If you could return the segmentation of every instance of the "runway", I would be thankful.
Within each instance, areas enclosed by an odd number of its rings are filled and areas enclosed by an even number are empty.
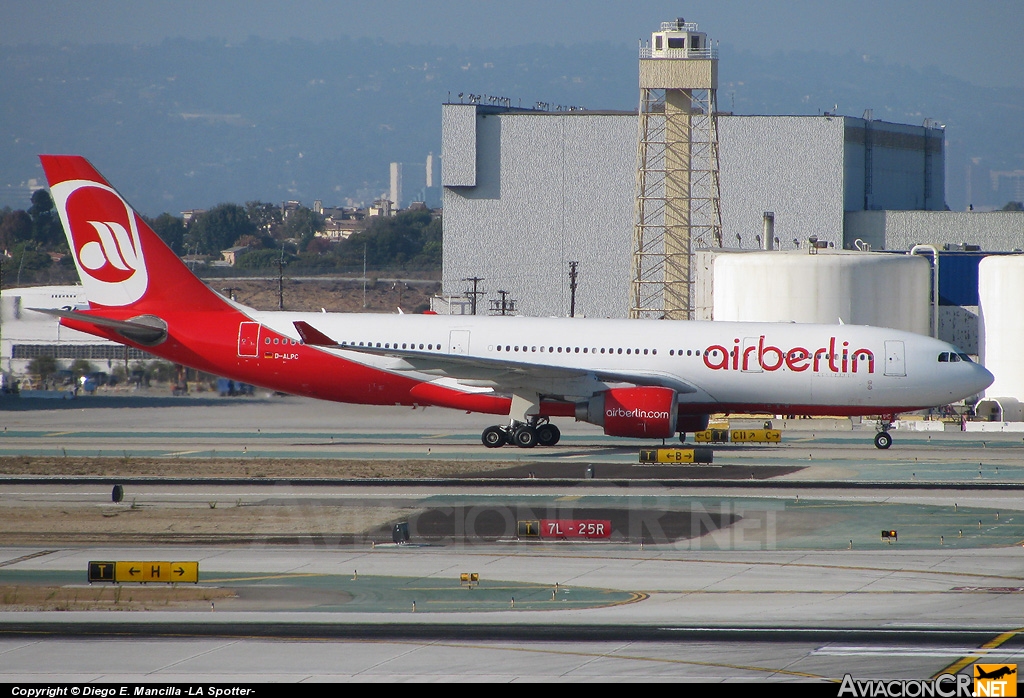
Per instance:
[[[828,681],[844,676],[925,679],[947,671],[970,671],[972,661],[1015,662],[1019,659],[1024,563],[1020,437],[960,432],[897,434],[893,448],[884,453],[870,446],[870,431],[843,431],[834,423],[785,431],[783,446],[716,449],[715,464],[734,477],[630,479],[544,478],[543,466],[569,461],[633,473],[638,442],[623,444],[585,426],[567,425],[565,443],[550,449],[482,449],[477,438],[491,419],[439,410],[369,409],[270,397],[248,403],[215,400],[4,410],[0,456],[37,449],[56,459],[62,448],[174,461],[178,451],[195,450],[188,459],[244,458],[252,447],[264,458],[362,458],[505,462],[534,470],[536,478],[418,479],[414,473],[400,482],[294,478],[161,481],[157,478],[125,479],[126,500],[115,506],[106,477],[40,480],[7,474],[0,498],[0,583],[7,612],[0,614],[0,681],[204,681],[583,680]],[[197,560],[200,585],[144,599],[141,585],[89,586],[84,575],[89,560]],[[592,512],[626,512],[608,540],[574,541],[517,537],[514,523],[524,516],[585,517]],[[46,589],[66,610],[20,610],[12,590]],[[59,537],[64,517],[91,517],[92,538]],[[387,534],[396,519],[410,522],[410,545],[394,546]],[[460,584],[461,572],[480,574],[477,589]],[[882,541],[879,530],[898,528],[898,541]],[[19,526],[42,511],[33,531]]]

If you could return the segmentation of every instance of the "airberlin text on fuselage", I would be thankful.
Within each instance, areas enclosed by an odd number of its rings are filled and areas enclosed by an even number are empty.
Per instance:
[[[620,407],[606,409],[606,417],[645,419],[669,419],[670,413],[666,411],[655,411],[645,410],[638,408],[631,410],[627,410]]]
[[[874,373],[874,355],[870,350],[862,348],[851,351],[848,341],[843,341],[837,354],[836,337],[830,337],[827,347],[821,347],[812,352],[805,347],[782,348],[767,344],[765,335],[761,335],[756,344],[750,344],[741,348],[739,339],[734,339],[734,346],[731,351],[720,345],[710,345],[703,355],[704,364],[713,370],[772,371],[780,370],[784,366],[794,372],[812,371],[816,373],[826,371],[837,373],[857,373],[866,362],[866,373]]]

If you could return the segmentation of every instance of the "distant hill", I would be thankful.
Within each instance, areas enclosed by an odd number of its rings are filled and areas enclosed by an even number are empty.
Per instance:
[[[42,186],[39,152],[78,152],[88,157],[147,215],[249,200],[321,199],[326,205],[372,200],[388,189],[389,162],[405,162],[406,191],[415,187],[428,152],[440,153],[440,105],[460,92],[508,97],[513,105],[532,106],[536,101],[604,109],[634,109],[638,100],[636,46],[606,44],[560,47],[532,45],[492,50],[403,45],[343,38],[318,43],[296,40],[277,42],[253,38],[235,46],[212,40],[169,40],[157,45],[0,46],[0,207],[27,208],[32,186]],[[1001,207],[1006,201],[987,201],[989,170],[1024,170],[1024,90],[979,89],[937,72],[866,62],[859,57],[792,52],[763,58],[722,45],[718,108],[739,113],[814,114],[838,104],[840,113],[858,116],[869,107],[878,119],[918,124],[928,116],[947,125],[947,199],[953,208],[965,207],[967,163],[974,157],[973,203]]]

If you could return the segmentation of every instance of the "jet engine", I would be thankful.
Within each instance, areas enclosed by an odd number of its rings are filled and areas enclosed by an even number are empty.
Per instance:
[[[603,426],[605,435],[625,437],[652,438],[668,438],[675,435],[677,420],[677,394],[672,388],[658,387],[613,388],[595,396],[586,402],[576,403],[576,420]]]

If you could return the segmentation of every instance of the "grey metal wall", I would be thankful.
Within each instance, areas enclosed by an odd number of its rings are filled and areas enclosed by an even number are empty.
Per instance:
[[[775,235],[780,241],[781,249],[795,249],[794,239],[804,244],[811,235],[842,247],[844,165],[843,160],[843,120],[838,117],[723,116],[719,118],[722,213],[725,246],[746,249],[758,247],[754,236],[762,232],[763,212],[775,212]]]
[[[869,210],[926,210],[941,211],[945,209],[944,174],[944,130],[935,128],[843,117],[845,128],[845,196],[844,209],[848,211]]]
[[[480,114],[475,117],[475,139],[467,138],[461,116],[442,121],[457,124],[458,132],[443,137],[442,180],[444,187],[444,239],[443,292],[458,293],[470,286],[461,279],[475,276],[485,278],[481,287],[489,291],[477,313],[486,314],[486,298],[497,298],[496,290],[506,290],[517,300],[519,313],[534,316],[565,316],[569,311],[568,261],[580,261],[577,316],[622,318],[628,310],[628,285],[631,255],[636,137],[636,118],[628,115],[534,114]],[[462,105],[445,105],[445,111],[465,112]],[[473,186],[466,186],[473,168],[475,163]]]
[[[581,262],[576,314],[591,317],[625,317],[628,312],[635,187],[637,120],[633,113],[545,113],[501,110],[469,105],[444,105],[442,117],[442,183],[444,187],[444,232],[443,293],[455,295],[469,288],[464,278],[481,276],[487,293],[477,311],[483,315],[498,289],[509,291],[522,315],[565,316],[569,309],[568,261]],[[752,250],[761,231],[763,211],[775,211],[775,233],[786,250],[814,235],[840,249],[844,241],[844,207],[864,198],[864,147],[858,151],[847,142],[847,122],[864,120],[825,116],[721,116],[719,122],[722,212],[725,246]],[[913,168],[914,153],[904,148],[877,148],[874,153],[875,188],[886,190],[878,199],[901,209],[914,207],[914,188],[899,184]],[[872,121],[873,129],[895,133],[896,141],[905,129],[923,129]],[[942,192],[943,168],[932,166],[933,187]],[[924,158],[919,151],[917,191],[923,192]],[[859,182],[860,189],[850,193],[851,182]]]
[[[907,250],[916,244],[950,245],[969,244],[980,245],[985,251],[1011,251],[1024,249],[1024,212],[959,212],[937,211],[859,211],[847,213],[845,217],[846,239],[851,242],[858,238],[870,244],[873,249]]]

